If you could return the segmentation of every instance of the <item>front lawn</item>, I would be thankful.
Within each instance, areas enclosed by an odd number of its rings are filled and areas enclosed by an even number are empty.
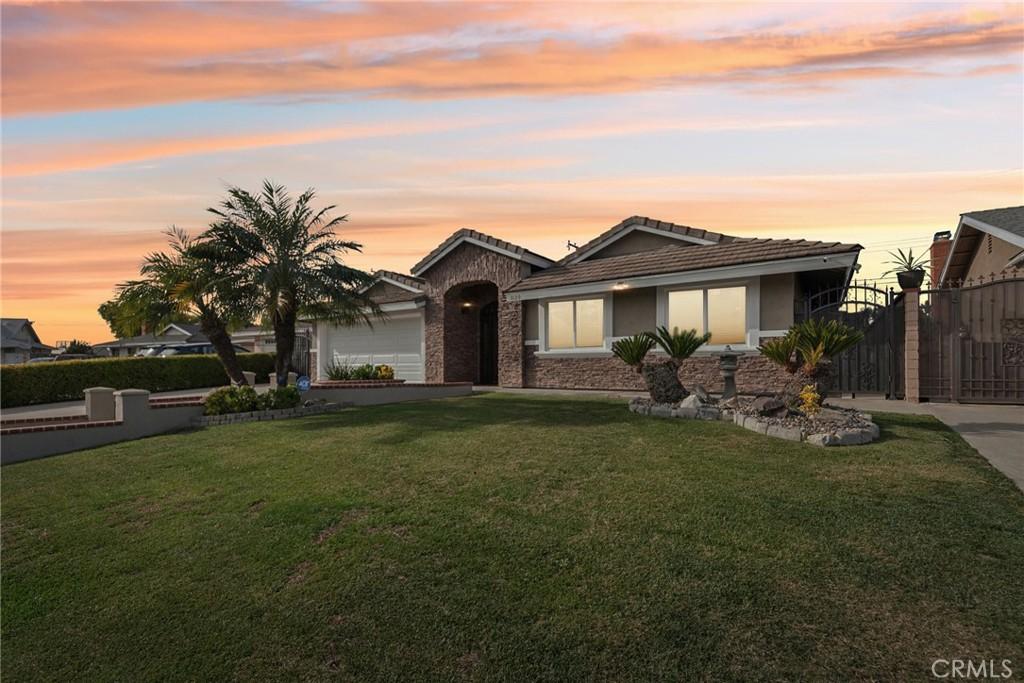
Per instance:
[[[822,449],[770,438],[723,423],[650,419],[628,413],[623,403],[496,395],[360,409],[286,422],[252,423],[159,437],[3,468],[2,473],[2,649],[5,680],[408,680],[926,679],[933,658],[1009,659],[1024,673],[1024,496],[953,433],[931,418],[877,415],[883,439],[856,449]]]

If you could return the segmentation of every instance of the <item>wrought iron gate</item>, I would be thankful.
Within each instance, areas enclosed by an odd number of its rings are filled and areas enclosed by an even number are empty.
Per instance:
[[[922,291],[919,314],[921,398],[938,401],[1024,403],[1024,278],[1015,274],[976,281],[968,281],[962,287]]]
[[[864,338],[860,343],[833,360],[834,374],[833,390],[847,394],[879,393],[894,399],[898,392],[896,332],[903,327],[902,308],[897,315],[895,303],[899,297],[891,290],[880,288],[868,283],[854,281],[848,286],[831,288],[812,293],[803,300],[796,311],[798,319],[816,318],[839,321],[863,332]]]

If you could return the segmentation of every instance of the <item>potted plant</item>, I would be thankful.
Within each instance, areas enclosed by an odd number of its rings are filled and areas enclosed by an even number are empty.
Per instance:
[[[919,288],[923,282],[926,275],[924,267],[927,262],[926,257],[922,256],[914,257],[912,248],[905,253],[898,249],[896,253],[888,252],[893,259],[888,262],[893,268],[883,273],[883,277],[895,273],[901,288],[905,290]]]

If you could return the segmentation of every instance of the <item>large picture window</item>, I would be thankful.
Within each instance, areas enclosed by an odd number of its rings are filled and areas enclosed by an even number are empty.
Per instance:
[[[604,299],[598,298],[569,301],[550,302],[547,306],[547,333],[549,349],[595,348],[604,346]]]
[[[675,328],[682,330],[694,329],[700,334],[711,332],[710,344],[718,345],[746,343],[746,287],[715,288],[669,291],[668,296],[667,327],[671,330]]]

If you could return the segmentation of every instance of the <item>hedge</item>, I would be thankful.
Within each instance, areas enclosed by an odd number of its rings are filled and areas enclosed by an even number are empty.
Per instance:
[[[85,388],[103,386],[118,389],[136,388],[157,392],[227,385],[229,380],[218,358],[214,355],[190,355],[164,358],[115,358],[0,366],[0,407],[6,408],[26,405],[83,399]],[[258,382],[267,382],[274,365],[274,355],[263,353],[247,353],[237,355],[243,370],[256,372]]]

